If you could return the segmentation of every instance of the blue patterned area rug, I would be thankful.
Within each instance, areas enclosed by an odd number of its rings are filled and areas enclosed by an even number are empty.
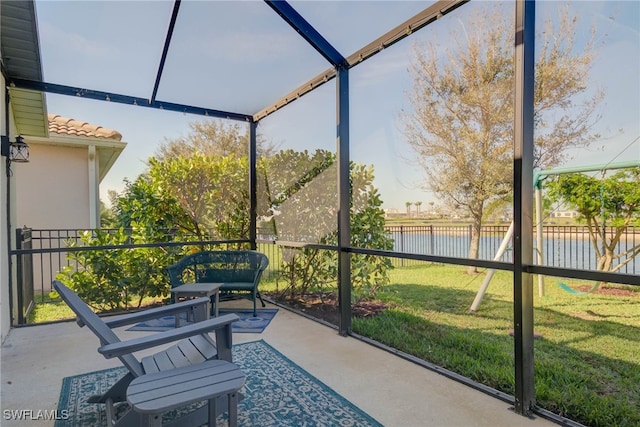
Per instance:
[[[232,324],[232,329],[233,333],[261,333],[267,327],[278,311],[278,309],[267,308],[267,309],[257,309],[257,317],[253,317],[253,309],[219,309],[219,315],[234,313],[240,317],[240,320]],[[175,328],[175,316],[166,316],[161,318],[140,323],[128,329],[132,331],[163,331]],[[180,320],[181,324],[184,325],[186,318],[186,314],[182,314]]]
[[[233,359],[247,375],[247,380],[241,391],[245,398],[239,403],[239,425],[262,427],[301,426],[316,427],[381,426],[378,422],[297,365],[264,341],[262,340],[234,345],[233,350]],[[87,426],[106,427],[105,405],[85,403],[88,396],[103,393],[127,371],[124,367],[118,367],[64,378],[59,401],[58,412],[68,414],[68,419],[56,421],[55,427],[66,427]],[[174,413],[172,412],[164,415],[164,422],[170,421]]]

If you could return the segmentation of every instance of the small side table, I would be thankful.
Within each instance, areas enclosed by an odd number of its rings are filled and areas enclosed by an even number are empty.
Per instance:
[[[216,399],[222,397],[228,397],[228,403],[229,427],[237,426],[237,414],[238,392],[245,382],[247,376],[237,365],[223,360],[210,360],[201,363],[180,368],[143,375],[134,379],[127,388],[126,397],[133,410],[139,414],[138,426],[162,426],[162,413],[197,402],[208,400],[208,426],[215,427],[218,411]]]
[[[175,301],[179,301],[182,298],[191,299],[201,297],[209,297],[214,296],[215,303],[213,309],[213,314],[216,318],[218,315],[219,299],[219,290],[223,283],[196,283],[192,284],[185,284],[171,289],[171,291],[174,295]],[[179,323],[178,319],[178,315],[176,315],[176,326],[177,328]],[[208,313],[212,312],[209,302]]]

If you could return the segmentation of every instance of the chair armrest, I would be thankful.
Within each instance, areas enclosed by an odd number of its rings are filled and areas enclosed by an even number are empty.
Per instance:
[[[158,319],[158,318],[188,311],[195,307],[209,303],[209,298],[202,297],[160,307],[144,310],[134,313],[116,316],[109,318],[103,318],[104,323],[112,329],[118,327],[129,325],[152,319]]]
[[[225,328],[229,328],[229,336],[231,333],[231,324],[240,318],[235,314],[229,314],[206,320],[190,325],[125,341],[105,345],[98,348],[98,352],[102,354],[105,358],[112,358],[142,350],[177,341],[182,339]]]

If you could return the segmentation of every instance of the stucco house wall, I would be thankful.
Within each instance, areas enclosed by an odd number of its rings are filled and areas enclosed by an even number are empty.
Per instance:
[[[120,154],[126,145],[119,132],[96,125],[58,115],[48,114],[49,136],[45,138],[24,136],[25,140],[30,146],[30,163],[18,165],[15,172],[17,199],[16,213],[18,226],[40,229],[87,229],[100,227],[100,203],[99,184]]]
[[[13,179],[16,189],[16,227],[43,230],[42,236],[67,236],[66,230],[84,230],[100,228],[100,200],[99,185],[126,145],[119,132],[96,125],[58,115],[48,114],[48,137],[23,136],[30,149],[30,163],[16,164]],[[66,253],[62,252],[50,256],[34,254],[32,258],[33,272],[33,286],[36,293],[50,291],[52,280],[66,263]],[[32,249],[56,247],[64,247],[64,242],[58,240],[38,239],[36,233],[32,242]]]
[[[14,174],[16,185],[16,210],[17,226],[41,229],[76,228],[90,228],[89,197],[89,184],[87,160],[88,155],[86,147],[51,146],[41,142],[37,143],[27,137],[24,139],[30,146],[30,163],[16,164],[14,168]]]
[[[7,209],[0,208],[0,342],[3,342],[9,332],[10,326],[9,285],[9,276],[11,273],[9,267],[9,249],[7,244],[8,240],[7,219]],[[7,188],[7,182],[6,163],[4,157],[0,157],[0,195],[0,207],[7,207],[7,191],[3,191]],[[4,107],[6,103],[4,90],[0,90],[0,104],[2,112],[2,117],[4,117]],[[0,135],[8,135],[5,120],[0,120]],[[0,84],[3,89],[5,86],[5,78],[0,73]]]

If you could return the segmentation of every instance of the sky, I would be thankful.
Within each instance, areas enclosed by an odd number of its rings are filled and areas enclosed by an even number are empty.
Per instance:
[[[329,67],[328,63],[261,1],[183,1],[157,97],[161,100],[240,113],[254,114]],[[36,1],[45,82],[150,98],[173,4],[169,1]],[[414,44],[434,40],[447,47],[450,29],[466,30],[465,21],[488,2],[471,2],[350,70],[350,136],[352,160],[373,165],[384,206],[404,211],[406,202],[435,201],[434,196],[425,188],[423,171],[415,165],[414,156],[407,144],[400,118],[402,110],[411,108],[406,96],[411,90],[410,66]],[[591,165],[640,159],[640,1],[572,1],[567,3],[579,21],[578,42],[585,41],[591,26],[595,26],[598,55],[590,74],[589,89],[603,89],[606,95],[598,110],[601,116],[594,129],[603,137],[588,148],[570,151],[571,159],[565,166]],[[48,112],[119,130],[128,146],[100,185],[102,199],[106,201],[107,190],[122,191],[124,178],[132,180],[145,169],[145,162],[163,141],[188,135],[190,122],[208,119],[198,116],[59,95],[47,94]],[[345,57],[431,4],[425,1],[294,1],[290,3]],[[335,81],[331,81],[260,122],[258,132],[281,148],[335,150]],[[538,23],[557,16],[560,1],[539,1],[536,13]],[[503,7],[513,8],[511,1]]]

